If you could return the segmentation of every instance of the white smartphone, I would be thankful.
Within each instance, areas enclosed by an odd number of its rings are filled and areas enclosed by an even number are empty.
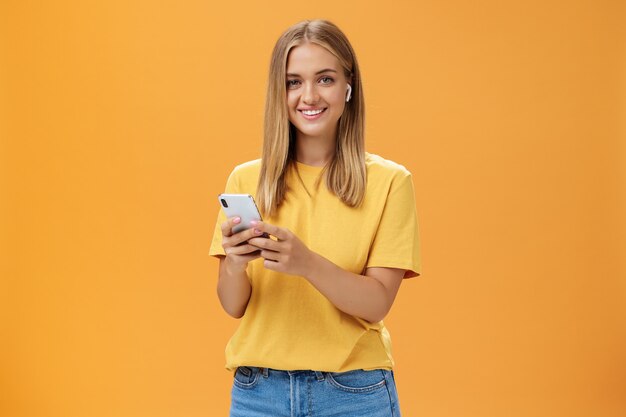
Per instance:
[[[233,234],[234,234],[253,227],[250,223],[253,219],[258,221],[262,220],[261,215],[251,194],[219,194],[218,198],[222,209],[228,218],[236,216],[241,217],[241,222],[233,227],[232,230]],[[260,237],[269,237],[266,232]]]

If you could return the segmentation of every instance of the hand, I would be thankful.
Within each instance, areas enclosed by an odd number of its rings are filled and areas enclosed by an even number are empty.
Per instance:
[[[222,246],[226,254],[226,258],[232,265],[241,270],[247,267],[248,262],[260,257],[261,255],[258,247],[251,245],[246,242],[251,238],[262,234],[256,234],[253,228],[247,229],[233,235],[232,228],[241,221],[240,217],[232,217],[221,224],[222,237]]]
[[[314,252],[308,249],[304,243],[294,234],[286,228],[280,227],[259,221],[250,223],[261,233],[268,233],[278,239],[277,241],[271,239],[256,237],[251,238],[247,243],[261,249],[261,256],[265,259],[264,264],[265,268],[276,271],[288,274],[297,275],[305,277],[305,275],[312,265],[314,257]]]

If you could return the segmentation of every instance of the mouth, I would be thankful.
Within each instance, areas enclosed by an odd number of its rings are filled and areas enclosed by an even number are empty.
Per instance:
[[[315,120],[321,117],[327,109],[328,108],[324,108],[320,109],[308,110],[298,109],[298,112],[307,120]]]

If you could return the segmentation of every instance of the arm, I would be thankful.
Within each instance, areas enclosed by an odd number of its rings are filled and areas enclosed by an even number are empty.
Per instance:
[[[380,322],[388,313],[393,303],[405,273],[404,269],[378,267],[374,268],[367,268],[365,275],[360,275],[344,270],[329,260],[316,253],[312,252],[312,266],[304,277],[332,302],[337,308],[347,313],[361,318],[372,323]]]
[[[262,222],[258,222],[255,227],[260,233],[266,232],[274,236],[279,240],[251,238],[248,243],[261,249],[260,255],[264,258],[264,266],[269,269],[284,273],[302,276],[306,279],[331,301],[338,309],[371,322],[377,322],[383,319],[391,307],[405,273],[405,269],[387,268],[367,268],[366,275],[360,275],[344,270],[327,259],[309,249],[288,229]]]
[[[217,292],[221,305],[228,314],[235,318],[240,318],[244,315],[251,293],[251,285],[245,267],[243,269],[232,264],[228,257],[219,256],[219,277],[217,287]]]
[[[217,292],[221,305],[228,314],[235,318],[241,318],[245,313],[251,293],[252,287],[246,269],[249,262],[259,257],[258,248],[245,242],[254,236],[258,236],[253,229],[248,229],[235,234],[232,233],[232,227],[241,221],[239,217],[232,217],[221,224],[222,234],[222,244],[225,255],[219,255],[219,277],[217,287]]]

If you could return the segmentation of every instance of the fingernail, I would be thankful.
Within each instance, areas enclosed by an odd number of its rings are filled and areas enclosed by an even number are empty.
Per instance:
[[[235,223],[239,223],[241,219],[239,218],[241,217],[237,217],[232,221]]]
[[[254,229],[255,233],[257,234],[261,234],[262,232],[262,231],[258,229]]]
[[[255,220],[251,220],[250,223],[252,226],[255,226],[259,223]]]

